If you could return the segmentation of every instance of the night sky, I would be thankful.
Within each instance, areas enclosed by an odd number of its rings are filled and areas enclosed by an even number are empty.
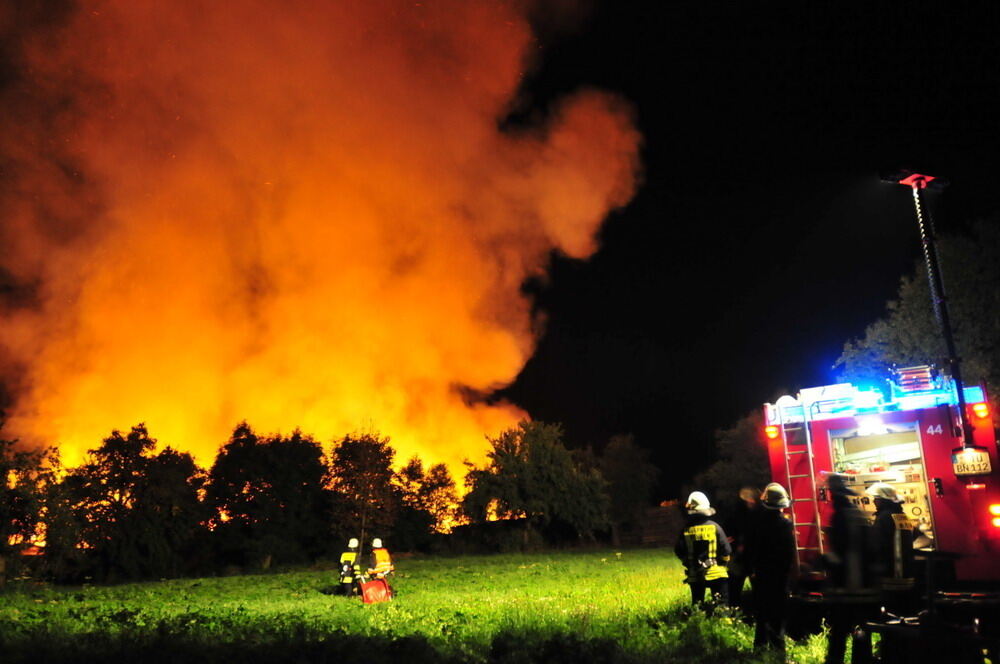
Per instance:
[[[553,257],[550,280],[525,285],[548,328],[535,355],[506,393],[538,419],[563,422],[571,444],[600,446],[614,433],[633,433],[664,470],[661,490],[665,498],[711,459],[712,432],[785,392],[836,381],[832,366],[846,340],[858,336],[878,316],[920,254],[909,190],[880,183],[878,172],[903,166],[951,179],[945,194],[929,196],[939,231],[959,230],[970,219],[992,215],[999,201],[992,180],[998,141],[998,8],[981,2],[982,12],[958,12],[944,3],[742,3],[688,0],[668,3],[597,3],[573,33],[543,31],[542,60],[529,79],[511,122],[528,122],[562,94],[590,85],[618,92],[631,102],[644,137],[644,184],[631,204],[608,219],[602,231],[602,249],[586,264]]]

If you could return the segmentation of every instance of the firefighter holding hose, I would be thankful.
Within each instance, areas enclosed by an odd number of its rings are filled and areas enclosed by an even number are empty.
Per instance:
[[[691,493],[685,505],[687,519],[684,530],[675,548],[675,552],[682,562],[686,571],[686,582],[690,586],[693,604],[706,604],[705,593],[707,589],[710,593],[710,599],[715,602],[724,604],[728,602],[729,585],[727,566],[731,553],[731,547],[721,526],[709,518],[716,513],[705,494],[699,491]]]

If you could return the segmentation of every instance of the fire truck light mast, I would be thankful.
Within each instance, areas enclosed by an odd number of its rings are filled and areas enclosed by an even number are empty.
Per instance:
[[[946,347],[948,371],[954,382],[957,389],[957,408],[963,449],[974,447],[972,429],[966,410],[966,402],[959,358],[955,346],[941,274],[936,244],[936,235],[932,218],[929,213],[925,215],[923,208],[922,193],[924,189],[941,190],[947,185],[947,181],[937,177],[917,173],[907,170],[904,170],[882,176],[882,181],[911,187],[928,279],[933,308]]]

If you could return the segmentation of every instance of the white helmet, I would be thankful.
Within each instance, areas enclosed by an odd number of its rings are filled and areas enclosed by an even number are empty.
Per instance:
[[[707,516],[715,515],[715,510],[711,506],[707,497],[703,492],[695,491],[690,494],[685,506],[688,514],[701,514]]]
[[[894,487],[884,482],[877,482],[866,489],[866,493],[870,496],[883,499],[895,503],[902,503],[903,501]]]
[[[357,538],[351,538],[348,543],[348,548],[353,549],[358,548],[359,544],[359,542]]]
[[[774,510],[786,508],[790,505],[790,498],[784,487],[778,483],[772,482],[766,486],[760,497],[761,504],[766,508]]]
[[[382,548],[382,540],[379,538],[374,538],[372,542],[372,547],[375,548]]]

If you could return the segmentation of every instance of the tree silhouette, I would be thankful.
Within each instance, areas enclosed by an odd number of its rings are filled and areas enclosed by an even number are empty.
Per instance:
[[[400,488],[404,505],[428,514],[435,530],[444,533],[456,517],[457,499],[455,484],[446,465],[441,463],[433,465],[425,473],[422,461],[415,455],[397,474],[397,482]]]
[[[365,538],[371,536],[384,536],[395,524],[400,500],[397,489],[393,482],[394,476],[392,467],[395,451],[390,445],[390,439],[375,433],[349,434],[335,444],[330,455],[330,484],[334,492],[335,521],[342,537],[359,537],[365,547]]]
[[[37,530],[41,519],[44,489],[51,480],[53,454],[51,450],[17,450],[15,441],[0,438],[0,478],[4,479],[0,501],[0,585],[5,581],[8,569],[8,563],[12,557],[30,543]]]
[[[970,383],[982,381],[994,386],[1000,386],[1000,308],[1000,263],[996,258],[1000,251],[1000,226],[995,222],[974,222],[968,235],[947,235],[940,238],[938,246],[946,292],[959,356],[963,359],[963,377]],[[888,302],[886,315],[868,326],[862,338],[847,342],[835,366],[842,368],[841,380],[867,383],[885,381],[891,367],[933,363],[943,368],[945,352],[940,330],[934,318],[925,269],[919,263],[913,274],[903,278],[896,298]]]
[[[475,521],[483,521],[491,516],[491,511],[501,518],[525,518],[529,528],[543,528],[556,521],[566,524],[581,537],[590,537],[594,530],[606,525],[608,501],[604,480],[596,470],[582,468],[562,442],[562,428],[558,425],[539,422],[521,422],[517,427],[506,430],[490,442],[493,449],[487,454],[488,462],[484,468],[472,467],[465,478],[469,490],[462,503],[463,512]],[[529,537],[525,530],[525,543]]]
[[[454,524],[457,499],[454,482],[445,464],[436,464],[425,472],[422,461],[415,455],[407,464],[396,473],[395,480],[401,501],[395,526],[393,530],[394,547],[409,549],[423,549],[429,546],[434,532],[444,533]]]
[[[326,474],[322,448],[316,441],[296,430],[289,436],[258,437],[246,422],[241,422],[234,430],[230,439],[220,450],[210,471],[206,488],[206,501],[213,511],[214,539],[220,544],[221,554],[232,562],[251,563],[267,568],[273,561],[298,562],[314,557],[326,547],[329,537],[327,516],[328,496],[324,486]]]
[[[716,461],[693,479],[693,488],[707,493],[721,513],[732,513],[739,499],[739,490],[746,485],[761,489],[770,481],[770,468],[764,431],[763,414],[758,409],[746,415],[729,428],[717,430],[714,435],[716,448]]]
[[[87,526],[86,512],[80,507],[82,483],[79,477],[67,474],[61,481],[51,483],[44,493],[43,521],[45,534],[45,543],[43,561],[45,575],[58,581],[81,581],[83,577],[94,573],[94,563],[90,556],[91,550],[84,547],[84,532]]]
[[[97,448],[88,451],[88,462],[69,472],[64,482],[74,510],[83,524],[82,542],[96,560],[97,567],[101,574],[114,577],[121,575],[135,577],[140,575],[137,568],[140,564],[136,550],[138,533],[132,529],[128,518],[136,491],[143,478],[147,460],[146,454],[156,446],[144,425],[139,423],[125,437],[117,429]]]
[[[600,458],[600,470],[607,483],[610,501],[609,514],[612,530],[612,540],[615,547],[620,544],[620,530],[638,525],[649,502],[659,471],[650,463],[648,451],[637,447],[631,434],[612,437]]]
[[[177,576],[188,570],[190,565],[202,558],[205,525],[211,513],[198,497],[206,480],[205,472],[197,466],[190,454],[176,451],[168,447],[147,462],[144,480],[136,489],[130,519],[144,536],[140,540],[139,553],[144,556],[144,574],[152,576]]]
[[[205,516],[198,499],[203,477],[190,455],[166,448],[157,455],[152,454],[156,444],[142,423],[125,435],[116,430],[97,448],[89,451],[87,463],[69,471],[49,497],[47,522],[51,531],[51,545],[54,566],[56,555],[67,555],[69,564],[79,564],[81,556],[89,558],[96,574],[111,579],[174,575],[181,573]],[[86,556],[76,552],[81,545]]]

